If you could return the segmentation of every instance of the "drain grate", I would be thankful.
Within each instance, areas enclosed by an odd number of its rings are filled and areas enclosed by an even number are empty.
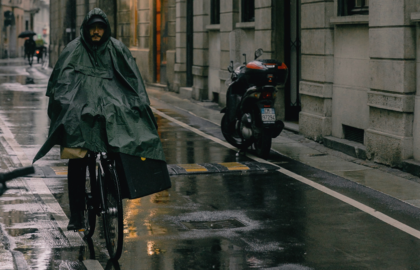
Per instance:
[[[197,221],[181,222],[185,227],[191,230],[199,230],[218,229],[232,229],[236,228],[245,227],[245,225],[237,220],[235,219],[227,219],[229,220],[209,221]]]
[[[364,131],[365,130],[356,128],[349,126],[343,125],[344,138],[347,140],[353,141],[359,143],[364,144]]]

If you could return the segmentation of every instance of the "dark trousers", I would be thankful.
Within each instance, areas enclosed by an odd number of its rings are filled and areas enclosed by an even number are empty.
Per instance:
[[[68,191],[70,207],[70,212],[74,213],[78,211],[83,211],[85,208],[85,194],[86,174],[86,170],[89,166],[89,175],[95,179],[95,159],[88,155],[84,158],[80,159],[70,159],[68,165]],[[95,192],[95,187],[91,186],[92,192]],[[94,185],[94,181],[90,184]],[[89,164],[91,164],[90,168]]]
[[[27,53],[26,52],[26,56],[25,59],[27,56],[28,59],[28,63],[29,61],[30,66],[32,66],[33,58],[33,54]]]

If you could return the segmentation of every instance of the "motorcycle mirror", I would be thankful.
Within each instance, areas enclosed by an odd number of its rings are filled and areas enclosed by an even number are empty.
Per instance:
[[[262,54],[263,56],[263,50],[264,49],[260,48],[256,50],[255,53],[255,59],[259,58]]]
[[[227,68],[230,73],[234,72],[233,71],[233,67],[232,66],[228,66],[228,68]]]

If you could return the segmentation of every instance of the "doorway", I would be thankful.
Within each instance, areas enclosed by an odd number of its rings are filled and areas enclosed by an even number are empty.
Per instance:
[[[278,44],[278,46],[284,47],[284,61],[289,69],[289,77],[285,89],[285,120],[289,121],[298,122],[299,120],[299,113],[301,110],[301,104],[299,92],[299,87],[301,76],[301,43],[300,36],[301,38],[300,27],[300,6],[301,0],[291,0],[289,1],[284,1],[284,5],[277,4],[276,9],[283,9],[284,18],[283,27],[276,29],[284,29],[283,41],[282,45]]]
[[[156,3],[155,30],[155,82],[162,84],[167,84],[166,72],[167,62],[166,56],[166,52],[168,49],[168,25],[167,21],[168,15],[168,0],[156,0],[155,5]]]
[[[187,42],[186,47],[186,67],[187,87],[192,87],[193,85],[193,76],[192,72],[193,62],[193,0],[187,0],[187,8],[186,29]]]

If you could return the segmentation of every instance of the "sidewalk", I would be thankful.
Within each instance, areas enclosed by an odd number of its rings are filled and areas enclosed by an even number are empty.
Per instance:
[[[276,151],[283,155],[318,169],[331,173],[375,190],[414,206],[420,208],[420,178],[396,169],[365,160],[357,159],[337,151],[333,150],[313,141],[307,139],[303,136],[296,133],[296,126],[291,125],[288,129],[283,131],[279,137],[273,139],[272,146],[272,150]],[[157,99],[220,126],[222,116],[217,105],[211,102],[201,102],[189,99],[184,99],[175,93],[164,91],[160,89],[149,87],[147,90],[153,106],[153,99]]]

